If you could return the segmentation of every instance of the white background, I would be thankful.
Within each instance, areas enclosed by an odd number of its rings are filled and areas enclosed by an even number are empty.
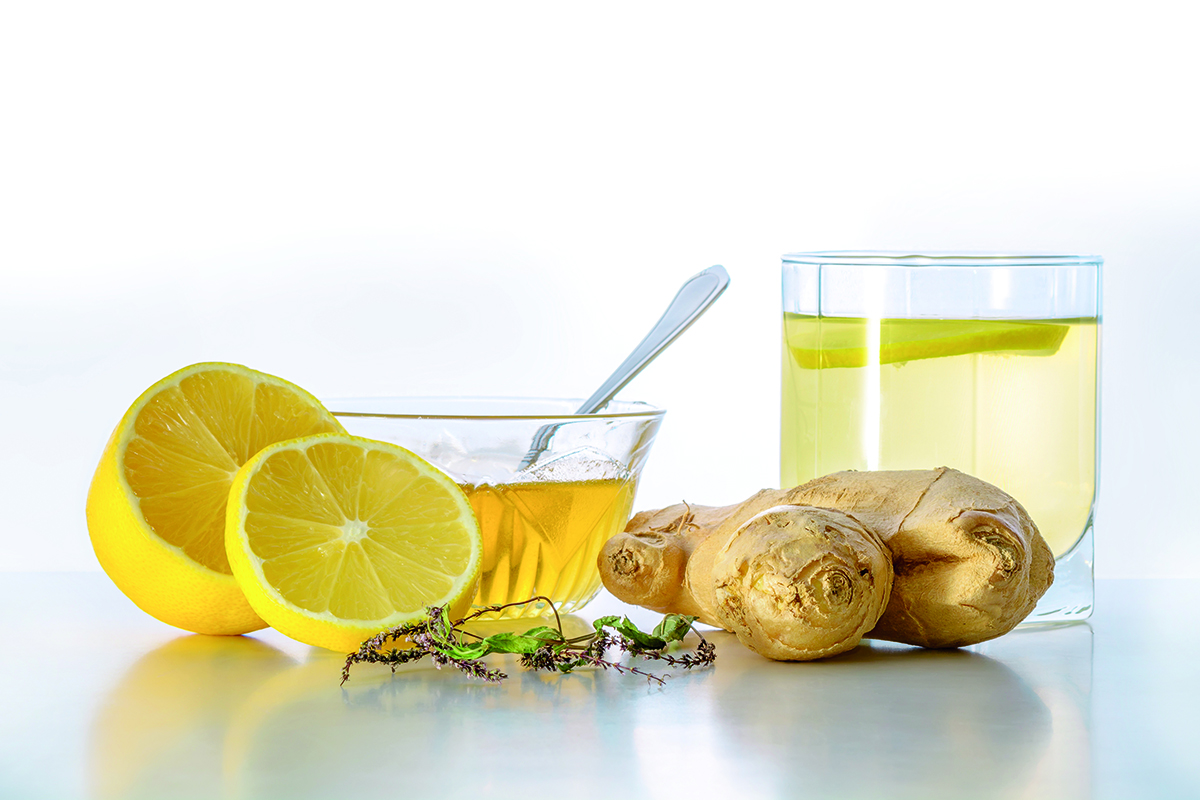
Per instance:
[[[721,301],[621,396],[663,404],[669,412],[646,473],[638,505],[732,502],[778,480],[779,256],[786,251],[841,248],[1015,250],[1096,253],[1106,256],[1101,496],[1096,537],[1099,576],[1191,576],[1200,551],[1189,502],[1196,496],[1197,396],[1195,330],[1200,219],[1199,61],[1184,3],[688,3],[206,4],[7,4],[0,14],[0,458],[0,570],[97,570],[82,516],[87,485],[108,433],[137,394],[161,377],[196,360],[231,360],[286,377],[323,397],[374,394],[587,395],[641,338],[686,276],[719,262],[734,279]]]

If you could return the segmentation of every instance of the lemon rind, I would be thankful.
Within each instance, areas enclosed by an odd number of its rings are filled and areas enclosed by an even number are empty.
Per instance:
[[[177,370],[151,385],[131,404],[109,437],[89,490],[86,511],[93,549],[103,569],[126,596],[145,612],[170,625],[201,634],[240,634],[267,627],[248,602],[234,575],[214,570],[190,558],[181,548],[158,536],[141,512],[141,501],[127,482],[124,453],[135,434],[135,422],[148,402],[166,389],[177,387],[184,379],[204,371],[234,372],[256,382],[288,388],[321,409],[325,408],[315,396],[285,379],[232,362],[200,362]],[[137,536],[122,549],[120,537],[108,534],[108,528],[136,530]],[[195,597],[204,595],[209,602],[195,603]],[[340,422],[327,411],[330,421],[341,428]],[[109,493],[115,491],[125,500],[123,504]]]

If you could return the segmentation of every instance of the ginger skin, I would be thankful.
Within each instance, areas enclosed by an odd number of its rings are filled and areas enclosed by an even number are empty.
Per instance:
[[[745,520],[742,505],[722,508],[694,508],[684,505],[636,516],[627,530],[607,543],[600,557],[602,579],[616,597],[665,613],[686,613],[733,632],[751,649],[775,660],[810,660],[852,650],[885,611],[892,584],[891,555],[878,536],[841,511],[792,505],[767,507]]]
[[[664,613],[686,613],[736,633],[744,643],[772,659],[807,660],[850,650],[862,636],[936,648],[965,646],[1003,635],[1027,616],[1053,581],[1053,555],[1022,506],[996,487],[950,468],[924,471],[840,472],[788,490],[764,490],[742,503],[726,507],[675,506],[634,515],[625,530],[607,542],[598,559],[604,585],[619,599]],[[868,601],[836,607],[827,603],[817,615],[795,612],[820,594],[804,571],[788,570],[786,561],[755,559],[748,549],[766,527],[774,528],[776,548],[782,531],[810,531],[813,511],[832,511],[884,545],[885,556],[890,552],[891,569],[868,570],[870,580],[851,586],[861,600],[883,587],[884,612],[859,632],[863,620],[870,617]],[[834,560],[848,556],[836,552],[839,539],[861,544],[862,534],[833,526],[839,533],[821,545]],[[754,563],[755,579],[730,582],[731,574]],[[752,626],[738,620],[733,607],[756,609]],[[755,518],[769,510],[774,521],[767,527]],[[791,606],[778,600],[786,595],[798,599]],[[821,560],[808,552],[805,563]]]
[[[742,524],[728,540],[710,536],[694,553],[685,576],[700,602],[712,610],[724,626],[754,651],[776,660],[811,660],[852,650],[885,611],[892,583],[890,555],[878,536],[847,515],[832,510],[788,505],[769,508]],[[699,582],[699,566],[711,555],[711,580]]]

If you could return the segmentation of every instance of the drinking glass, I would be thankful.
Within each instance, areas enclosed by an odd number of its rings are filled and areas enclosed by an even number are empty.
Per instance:
[[[547,597],[560,613],[575,612],[593,598],[601,586],[596,560],[603,543],[626,526],[642,469],[665,411],[645,403],[610,401],[599,414],[574,414],[583,400],[561,399],[446,398],[355,398],[325,403],[351,434],[394,443],[412,451],[444,471],[464,489],[479,521],[483,537],[483,562],[475,608],[523,601],[538,595]],[[550,613],[549,603],[538,602],[487,615],[494,618],[513,618]],[[536,459],[523,469],[523,460]]]
[[[782,486],[793,486],[834,471],[956,468],[1000,487],[1024,505],[1056,556],[1055,582],[1026,622],[1083,620],[1093,607],[1093,522],[1098,461],[1098,380],[1102,259],[1097,256],[816,252],[783,256],[783,345],[781,463]]]

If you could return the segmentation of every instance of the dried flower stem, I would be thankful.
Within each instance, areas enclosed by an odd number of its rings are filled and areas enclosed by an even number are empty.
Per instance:
[[[348,656],[342,672],[342,684],[348,679],[351,666],[356,663],[380,663],[389,665],[394,673],[399,665],[430,657],[437,668],[450,664],[469,676],[495,684],[508,676],[502,671],[488,668],[481,659],[488,654],[502,652],[519,654],[522,666],[530,670],[569,672],[578,667],[585,666],[645,677],[648,681],[663,685],[665,678],[605,657],[610,647],[646,659],[660,660],[673,667],[691,668],[711,665],[715,660],[715,647],[703,637],[695,652],[677,656],[665,652],[671,644],[681,641],[693,629],[694,617],[670,614],[649,634],[639,631],[628,618],[603,617],[593,622],[594,632],[569,638],[564,633],[560,616],[549,598],[538,596],[527,600],[481,608],[452,623],[446,617],[446,607],[429,607],[427,619],[383,631],[362,644],[358,651]],[[503,633],[485,637],[463,629],[464,624],[483,615],[537,602],[544,602],[554,611],[555,628],[535,627],[522,634]],[[411,644],[406,650],[387,646],[402,643]]]

